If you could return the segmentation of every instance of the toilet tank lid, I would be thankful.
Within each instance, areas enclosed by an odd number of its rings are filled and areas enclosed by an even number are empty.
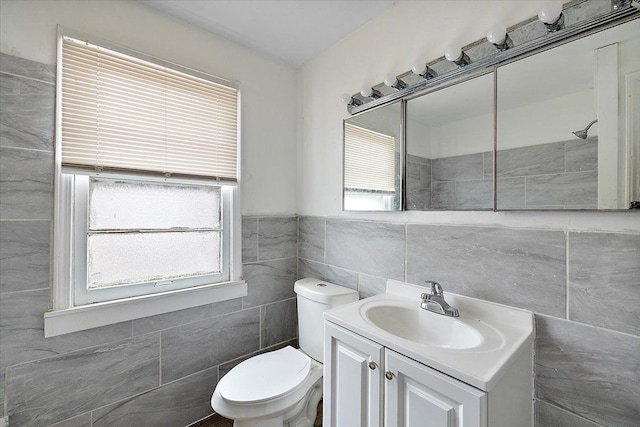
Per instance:
[[[306,278],[295,281],[294,292],[311,300],[323,303],[331,303],[334,297],[350,295],[353,295],[357,298],[358,291],[315,278]]]

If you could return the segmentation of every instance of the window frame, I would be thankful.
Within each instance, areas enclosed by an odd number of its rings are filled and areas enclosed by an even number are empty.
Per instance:
[[[58,47],[57,60],[58,68],[56,84],[56,144],[54,156],[54,210],[52,268],[52,288],[51,309],[44,314],[45,337],[49,337],[170,312],[240,297],[247,296],[247,284],[242,278],[241,249],[241,224],[239,186],[241,147],[241,94],[237,83],[223,80],[125,48],[97,38],[69,31],[58,26]],[[150,174],[91,172],[79,168],[61,167],[61,63],[62,41],[64,36],[87,40],[104,47],[147,61],[170,67],[182,72],[236,88],[238,92],[237,106],[238,110],[238,164],[237,168],[238,182],[226,182],[198,177],[190,178],[173,178]],[[228,259],[229,279],[223,282],[211,283],[136,296],[127,296],[117,299],[80,305],[74,303],[74,239],[75,227],[73,215],[75,207],[74,174],[89,174],[97,176],[118,176],[132,180],[221,186],[226,203],[221,200],[227,212],[223,212],[223,219],[228,220]]]
[[[83,305],[157,293],[167,291],[225,282],[230,280],[230,273],[228,260],[230,256],[230,207],[229,207],[231,196],[229,187],[210,182],[206,183],[197,183],[187,180],[176,181],[171,179],[155,180],[144,177],[133,177],[121,174],[67,174],[63,173],[63,179],[67,179],[65,175],[74,180],[74,203],[71,229],[73,230],[73,261],[74,265],[72,290],[74,305]],[[88,289],[88,253],[87,248],[89,229],[88,213],[90,185],[89,180],[95,177],[134,183],[151,183],[184,184],[192,186],[211,186],[220,188],[221,218],[220,230],[221,234],[221,272],[204,275],[195,275],[184,277],[143,282],[134,282],[94,289]]]

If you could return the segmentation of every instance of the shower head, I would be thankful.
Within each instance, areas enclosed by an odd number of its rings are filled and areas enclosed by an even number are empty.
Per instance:
[[[598,121],[597,119],[589,123],[584,129],[573,132],[574,135],[581,139],[586,139],[588,135],[588,131],[590,127]]]

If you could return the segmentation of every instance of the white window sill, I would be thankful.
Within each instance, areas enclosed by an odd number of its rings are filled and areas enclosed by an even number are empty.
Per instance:
[[[46,312],[44,316],[44,327],[45,337],[51,337],[117,323],[161,314],[240,297],[247,296],[247,284],[243,281],[228,282],[202,286],[131,298],[98,303]]]

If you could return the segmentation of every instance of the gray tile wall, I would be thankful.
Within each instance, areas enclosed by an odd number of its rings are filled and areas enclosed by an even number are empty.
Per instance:
[[[397,224],[371,221],[340,220],[335,218],[301,217],[299,221],[299,248],[308,248],[299,252],[299,277],[313,276],[359,290],[361,298],[384,292],[385,281],[390,278],[420,284],[425,280],[439,280],[445,290],[534,311],[536,319],[535,369],[536,427],[637,426],[640,418],[640,278],[640,233],[577,232],[562,229],[536,230],[508,228],[446,225]],[[397,274],[397,264],[404,265],[404,272]]]
[[[11,426],[129,426],[133,425],[184,426],[211,414],[210,397],[218,380],[220,366],[228,367],[250,355],[297,341],[296,308],[293,289],[297,268],[297,217],[243,217],[243,262],[249,290],[245,297],[46,339],[43,333],[43,314],[50,304],[50,238],[53,215],[53,156],[55,71],[52,67],[7,55],[0,54],[0,417],[8,415]]]
[[[497,158],[498,169],[497,200],[499,209],[597,209],[597,137],[591,137],[586,140],[572,140],[498,151]],[[491,209],[493,205],[493,161],[491,152],[432,159],[409,155],[407,161],[407,207],[411,210]]]

